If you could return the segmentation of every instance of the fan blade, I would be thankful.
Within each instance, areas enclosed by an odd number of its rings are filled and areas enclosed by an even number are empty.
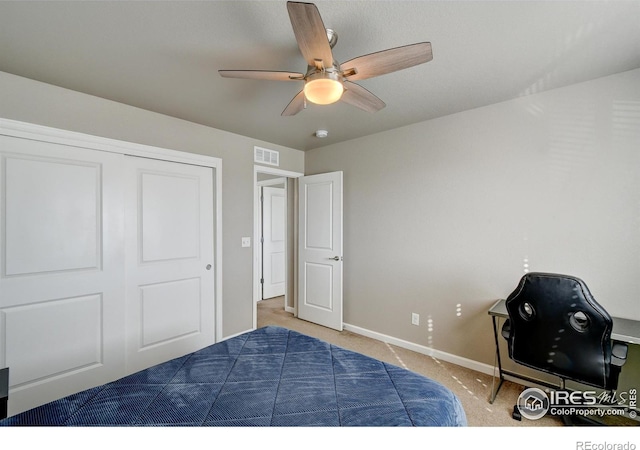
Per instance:
[[[269,80],[280,81],[299,81],[303,79],[304,75],[300,73],[281,71],[244,70],[219,70],[219,73],[222,77],[235,78]]]
[[[300,91],[291,101],[285,109],[281,114],[283,116],[292,116],[298,113],[305,108],[305,100],[304,91]]]
[[[355,68],[357,73],[348,77],[350,81],[360,80],[370,78],[404,69],[427,62],[433,59],[431,43],[424,42],[390,49],[358,57],[341,64],[341,67],[348,69]]]
[[[314,4],[310,3],[293,2],[289,1],[287,7],[294,33],[299,47],[302,54],[309,66],[317,66],[316,61],[321,60],[325,69],[333,67],[333,57],[326,30],[321,17],[317,8]]]
[[[347,81],[345,81],[344,86],[345,86],[345,90],[341,98],[343,102],[350,104],[368,112],[375,112],[385,107],[386,105],[383,101],[366,89],[358,84]]]

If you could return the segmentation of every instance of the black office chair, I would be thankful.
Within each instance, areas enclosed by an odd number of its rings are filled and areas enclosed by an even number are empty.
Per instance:
[[[611,341],[612,320],[608,313],[595,300],[584,282],[573,276],[545,273],[528,273],[522,277],[517,288],[507,297],[506,306],[509,317],[503,326],[502,334],[508,341],[509,357],[519,364],[560,377],[560,389],[566,389],[565,382],[569,380],[610,391],[616,389],[621,368],[627,357],[627,345]],[[514,407],[514,418],[518,419],[516,411]]]

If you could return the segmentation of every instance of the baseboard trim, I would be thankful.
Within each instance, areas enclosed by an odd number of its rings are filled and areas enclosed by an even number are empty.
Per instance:
[[[444,361],[482,373],[492,375],[495,373],[494,367],[490,365],[425,346],[421,345],[373,331],[346,323],[343,325],[345,330],[387,343],[438,359]]]

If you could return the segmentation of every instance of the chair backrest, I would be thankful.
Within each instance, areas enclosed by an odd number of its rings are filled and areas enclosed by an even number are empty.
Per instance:
[[[506,304],[511,324],[511,331],[508,342],[509,356],[515,361],[523,365],[582,383],[603,388],[609,388],[610,376],[612,318],[595,300],[584,282],[578,278],[565,275],[542,273],[528,273],[522,277],[518,286],[507,298]]]

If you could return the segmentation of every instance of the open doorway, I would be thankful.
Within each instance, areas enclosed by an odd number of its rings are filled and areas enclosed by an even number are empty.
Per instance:
[[[282,298],[282,308],[289,312],[296,314],[297,242],[297,219],[297,192],[295,179],[304,174],[262,166],[254,166],[254,210],[253,307],[253,327],[257,328],[257,304],[264,298]],[[270,205],[264,206],[264,192],[271,196]],[[275,225],[275,229],[270,227],[266,232],[270,236],[265,236],[265,218],[267,227]],[[273,233],[276,239],[270,239]],[[277,284],[281,278],[282,285]]]
[[[255,241],[259,254],[260,284],[257,288],[261,291],[259,300],[271,299],[285,296],[286,254],[286,221],[287,217],[286,190],[286,179],[266,174],[260,174],[258,179],[260,201],[259,238]]]

